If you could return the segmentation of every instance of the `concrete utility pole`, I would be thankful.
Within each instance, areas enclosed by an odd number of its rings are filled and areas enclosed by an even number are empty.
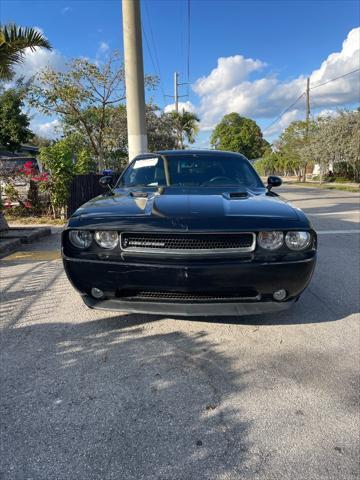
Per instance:
[[[306,142],[308,142],[309,132],[310,109],[310,79],[308,76],[307,80],[306,95]],[[307,162],[305,162],[304,169],[303,182],[306,182],[306,178]]]
[[[140,0],[122,0],[123,31],[124,43],[125,74],[128,141],[129,160],[130,162],[137,154],[147,152],[147,136],[145,118],[144,68],[143,63],[140,4]]]
[[[174,72],[174,95],[164,95],[167,97],[174,98],[175,110],[178,114],[179,108],[179,98],[186,97],[188,97],[188,95],[179,95],[179,86],[185,85],[189,85],[188,84],[187,82],[183,83],[179,83],[179,74],[178,72]]]
[[[178,112],[178,73],[176,72],[174,72],[174,95],[175,107],[175,111]]]

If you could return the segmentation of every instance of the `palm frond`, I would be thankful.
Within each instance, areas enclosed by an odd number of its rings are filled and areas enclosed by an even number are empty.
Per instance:
[[[0,79],[8,80],[14,75],[13,66],[23,61],[26,49],[28,48],[32,51],[36,50],[36,48],[44,48],[50,50],[52,49],[50,42],[36,29],[29,27],[19,27],[14,24],[10,24],[6,25],[0,25]]]
[[[0,49],[3,43],[5,43],[10,47],[25,49],[25,48],[29,48],[33,50],[38,47],[44,48],[50,50],[52,49],[50,42],[44,37],[42,33],[35,29],[31,27],[19,27],[14,24],[7,24],[9,25],[0,26]]]

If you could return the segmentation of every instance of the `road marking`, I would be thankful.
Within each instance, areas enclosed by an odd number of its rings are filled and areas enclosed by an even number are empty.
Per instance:
[[[50,261],[58,259],[61,257],[59,250],[53,250],[49,251],[19,251],[12,254],[1,259],[1,261],[16,261],[20,260],[37,261]]]
[[[349,234],[360,233],[360,229],[355,229],[353,230],[333,230],[317,231],[315,232],[319,235],[324,234]]]
[[[356,213],[356,214],[360,215],[360,211],[358,210],[351,210],[347,211],[331,212],[311,213],[307,213],[307,215],[316,216],[335,215],[343,215],[352,214]]]

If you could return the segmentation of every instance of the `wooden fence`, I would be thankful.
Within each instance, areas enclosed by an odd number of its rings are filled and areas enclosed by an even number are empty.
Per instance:
[[[93,198],[103,193],[104,193],[104,188],[100,187],[99,180],[103,175],[97,174],[87,174],[83,175],[78,175],[73,178],[72,183],[70,189],[70,194],[68,202],[67,213],[68,219],[75,211],[78,208],[83,204]],[[115,182],[118,177],[119,177],[119,173],[113,174]]]

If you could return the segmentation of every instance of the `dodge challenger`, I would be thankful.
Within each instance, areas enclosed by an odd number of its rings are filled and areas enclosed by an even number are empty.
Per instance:
[[[118,311],[185,316],[236,315],[259,314],[284,310],[295,303],[311,280],[316,261],[317,236],[308,219],[302,211],[288,203],[272,190],[281,184],[280,177],[270,176],[265,186],[251,164],[243,155],[220,151],[181,150],[141,154],[133,160],[113,185],[111,175],[100,178],[104,193],[81,206],[70,218],[62,236],[62,253],[64,266],[67,276],[88,307]]]

